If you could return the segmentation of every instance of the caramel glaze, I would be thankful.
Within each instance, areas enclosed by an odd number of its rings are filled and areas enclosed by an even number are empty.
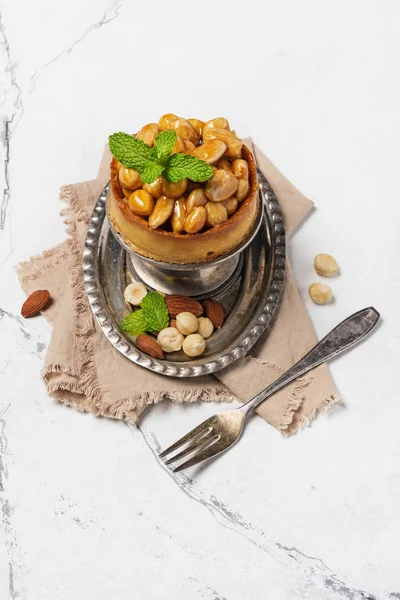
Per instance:
[[[122,235],[126,244],[134,251],[146,257],[165,262],[185,264],[209,262],[234,250],[245,240],[257,217],[259,200],[257,174],[254,158],[247,146],[242,145],[242,157],[248,162],[249,170],[249,193],[236,212],[225,222],[215,227],[196,234],[181,234],[161,229],[151,229],[146,220],[134,214],[125,198],[120,185],[117,164],[117,160],[113,158],[111,164],[111,185],[109,207],[109,217],[116,231]]]

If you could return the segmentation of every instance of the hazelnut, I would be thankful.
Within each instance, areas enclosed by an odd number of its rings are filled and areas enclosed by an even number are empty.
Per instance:
[[[198,328],[198,322],[196,317],[193,313],[189,312],[180,312],[176,317],[176,324],[177,330],[181,332],[182,334],[187,335],[194,333]]]
[[[330,302],[333,296],[332,290],[330,287],[320,283],[312,283],[309,288],[309,295],[313,302],[317,304],[324,304]]]
[[[124,293],[124,298],[126,302],[134,306],[139,306],[144,298],[147,294],[147,290],[144,284],[140,282],[135,281],[130,284],[125,288]]]
[[[206,347],[206,342],[204,338],[200,335],[196,333],[188,335],[185,339],[182,346],[184,353],[190,357],[195,357],[201,355],[204,351]]]
[[[338,265],[334,257],[328,254],[317,254],[314,260],[314,267],[316,271],[319,275],[326,276],[330,276],[334,275],[338,273],[339,269]]]
[[[201,317],[197,319],[198,323],[198,332],[204,339],[208,338],[212,335],[214,328],[212,321],[209,318],[205,317]]]
[[[157,340],[161,347],[164,352],[170,352],[179,351],[182,347],[184,340],[183,335],[174,327],[168,327],[159,332]]]

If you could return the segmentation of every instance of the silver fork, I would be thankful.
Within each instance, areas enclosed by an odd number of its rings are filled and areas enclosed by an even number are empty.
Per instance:
[[[167,465],[171,464],[182,459],[190,454],[194,455],[175,468],[174,473],[216,456],[229,448],[237,442],[240,437],[249,413],[274,393],[298,377],[303,375],[315,367],[349,349],[359,342],[374,329],[380,317],[379,313],[371,306],[355,313],[339,324],[329,333],[306,355],[273,383],[239,408],[219,413],[207,419],[161,453],[159,457],[164,458],[174,454],[165,461]],[[181,449],[177,454],[173,453]]]

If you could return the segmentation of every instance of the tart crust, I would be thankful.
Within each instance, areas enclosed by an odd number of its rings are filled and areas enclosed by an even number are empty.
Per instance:
[[[259,200],[256,166],[253,155],[246,145],[242,145],[243,158],[248,162],[249,170],[249,193],[236,212],[225,222],[215,227],[196,234],[181,234],[166,230],[150,228],[146,220],[134,214],[125,198],[119,182],[117,160],[113,158],[111,164],[111,186],[109,204],[109,218],[114,228],[123,238],[126,244],[135,252],[146,257],[163,262],[183,264],[203,263],[208,262],[229,253],[239,246],[246,238],[252,227],[258,214]]]

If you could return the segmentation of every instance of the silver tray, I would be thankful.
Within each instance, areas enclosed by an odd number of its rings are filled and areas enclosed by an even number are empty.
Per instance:
[[[111,230],[106,213],[109,185],[104,188],[94,208],[89,225],[83,252],[83,273],[85,286],[90,306],[104,334],[117,350],[134,363],[161,374],[177,377],[195,377],[219,371],[246,354],[269,325],[278,306],[284,283],[285,269],[285,235],[283,217],[275,195],[263,174],[258,172],[264,212],[260,228],[255,236],[239,255],[236,267],[227,280],[215,290],[206,295],[216,299],[223,304],[227,316],[224,325],[208,339],[205,353],[198,358],[190,359],[182,352],[167,354],[165,360],[153,359],[136,348],[133,338],[121,330],[120,324],[129,311],[124,301],[123,292],[132,277],[137,280],[141,279],[131,259],[131,254],[120,243]]]

